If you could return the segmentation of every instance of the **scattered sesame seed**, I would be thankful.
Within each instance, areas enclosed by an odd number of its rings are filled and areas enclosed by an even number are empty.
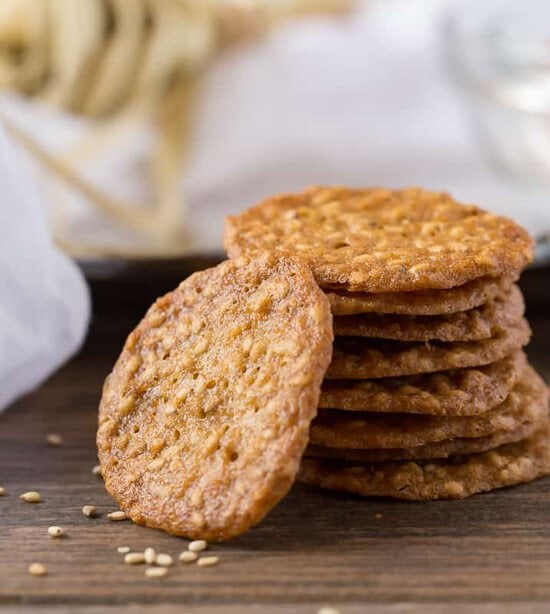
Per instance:
[[[102,477],[102,473],[100,465],[95,465],[92,469],[92,473],[97,476]]]
[[[124,557],[124,562],[127,564],[133,565],[137,564],[141,564],[145,563],[145,557],[143,553],[139,552],[129,552],[131,553],[127,553]]]
[[[6,493],[5,488],[1,487],[0,488],[0,496],[4,496]]]
[[[19,498],[24,501],[30,503],[37,503],[41,501],[41,494],[35,491],[28,491],[30,492],[23,493]]]
[[[205,550],[208,546],[207,542],[203,540],[194,540],[196,541],[191,541],[188,545],[188,550],[192,552],[200,552]]]
[[[29,565],[28,569],[28,573],[33,576],[44,576],[48,573],[47,570],[46,566],[40,563],[33,563]]]
[[[149,578],[161,578],[167,575],[168,571],[169,570],[165,567],[152,567],[145,570],[145,576]]]
[[[63,443],[63,439],[59,434],[53,433],[49,433],[46,437],[47,444],[51,446],[57,447],[62,445]]]
[[[318,610],[318,614],[340,614],[339,610],[329,606],[324,606],[326,607],[323,607]]]
[[[82,513],[86,516],[90,518],[92,518],[97,517],[98,513],[97,514],[97,509],[92,505],[84,505],[82,509]]]
[[[145,561],[147,564],[151,564],[155,563],[157,555],[155,549],[151,547],[147,547],[144,551],[144,555]]]
[[[117,552],[123,554],[129,553],[130,551],[130,547],[128,546],[120,546],[117,548]]]
[[[380,513],[376,513],[374,517],[376,518],[374,519],[378,519],[377,520],[382,518],[384,516]]]
[[[56,538],[62,537],[64,533],[64,531],[62,527],[58,526],[50,526],[48,529],[48,533],[51,537]]]
[[[183,563],[190,563],[196,561],[198,558],[198,554],[194,552],[190,551],[183,551],[179,556],[179,560]]]
[[[156,564],[162,567],[168,567],[173,565],[173,558],[169,554],[161,553],[156,556]]]
[[[204,556],[200,558],[199,558],[196,564],[200,567],[207,567],[216,565],[219,561],[219,556]]]
[[[125,512],[121,510],[118,510],[107,514],[107,518],[112,521],[120,521],[127,520],[127,516]]]

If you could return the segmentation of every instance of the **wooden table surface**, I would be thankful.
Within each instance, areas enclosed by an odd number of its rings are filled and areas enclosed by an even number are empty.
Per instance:
[[[179,269],[148,283],[129,277],[125,280],[94,282],[95,317],[84,350],[44,385],[9,409],[0,419],[0,483],[8,493],[0,499],[0,611],[26,612],[48,606],[50,612],[142,612],[180,613],[263,612],[315,613],[323,606],[333,606],[343,614],[366,612],[548,612],[550,608],[550,479],[455,502],[404,503],[333,494],[298,485],[258,527],[237,540],[210,548],[222,558],[217,568],[176,565],[164,579],[145,579],[143,566],[125,566],[116,546],[141,550],[150,545],[176,556],[186,546],[186,541],[125,522],[109,522],[104,514],[116,508],[91,470],[96,461],[94,442],[97,407],[102,381],[112,365],[123,339],[155,295],[177,284]],[[548,380],[550,373],[550,291],[546,285],[550,270],[542,269],[527,272],[523,283],[535,336],[529,348],[530,357]],[[36,560],[48,566],[49,576],[36,578],[26,574],[27,566]],[[19,493],[39,489],[44,500],[36,505],[20,502]],[[65,444],[54,448],[45,444],[46,433],[61,433]],[[95,504],[102,516],[88,520],[80,511],[84,504]],[[64,526],[67,536],[57,540],[47,537],[49,525]]]

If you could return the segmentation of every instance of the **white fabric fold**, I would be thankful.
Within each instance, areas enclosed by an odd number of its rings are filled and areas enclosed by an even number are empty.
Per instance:
[[[34,182],[33,174],[24,155],[9,139],[4,131],[0,129],[0,411],[21,395],[35,387],[74,354],[84,339],[90,317],[90,301],[88,289],[81,273],[74,263],[58,251],[52,243],[46,221],[44,201]]]

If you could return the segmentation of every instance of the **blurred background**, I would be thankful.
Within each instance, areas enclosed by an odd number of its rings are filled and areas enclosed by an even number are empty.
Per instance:
[[[550,220],[550,1],[540,0],[0,0],[0,348],[0,408],[43,379],[78,349],[89,327],[91,282],[96,317],[102,310],[110,327],[115,305],[132,305],[132,322],[157,295],[171,288],[190,272],[222,259],[221,237],[224,217],[274,193],[297,190],[311,184],[346,184],[354,186],[420,187],[448,191],[456,198],[513,217],[531,231],[538,241],[537,265],[547,262]],[[537,288],[547,297],[546,269],[541,268]],[[125,335],[131,326],[126,320],[120,329]]]
[[[48,226],[57,245],[84,263],[166,258],[219,252],[223,217],[275,192],[295,190],[312,183],[425,187],[449,191],[456,197],[517,218],[543,242],[550,227],[550,209],[546,203],[550,183],[550,4],[545,0],[35,0],[2,0],[0,11],[0,115],[13,143],[25,152],[25,177],[39,185],[40,207],[46,211]]]

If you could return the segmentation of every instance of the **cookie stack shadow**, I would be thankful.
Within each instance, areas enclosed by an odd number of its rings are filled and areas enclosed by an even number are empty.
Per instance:
[[[302,464],[300,480],[319,486],[361,494],[415,500],[458,498],[534,479],[548,470],[548,393],[544,382],[528,362],[522,348],[529,342],[530,328],[524,317],[524,299],[514,276],[482,277],[446,290],[372,294],[325,288],[334,316],[334,356],[322,387],[318,415],[311,427],[310,441]]]

